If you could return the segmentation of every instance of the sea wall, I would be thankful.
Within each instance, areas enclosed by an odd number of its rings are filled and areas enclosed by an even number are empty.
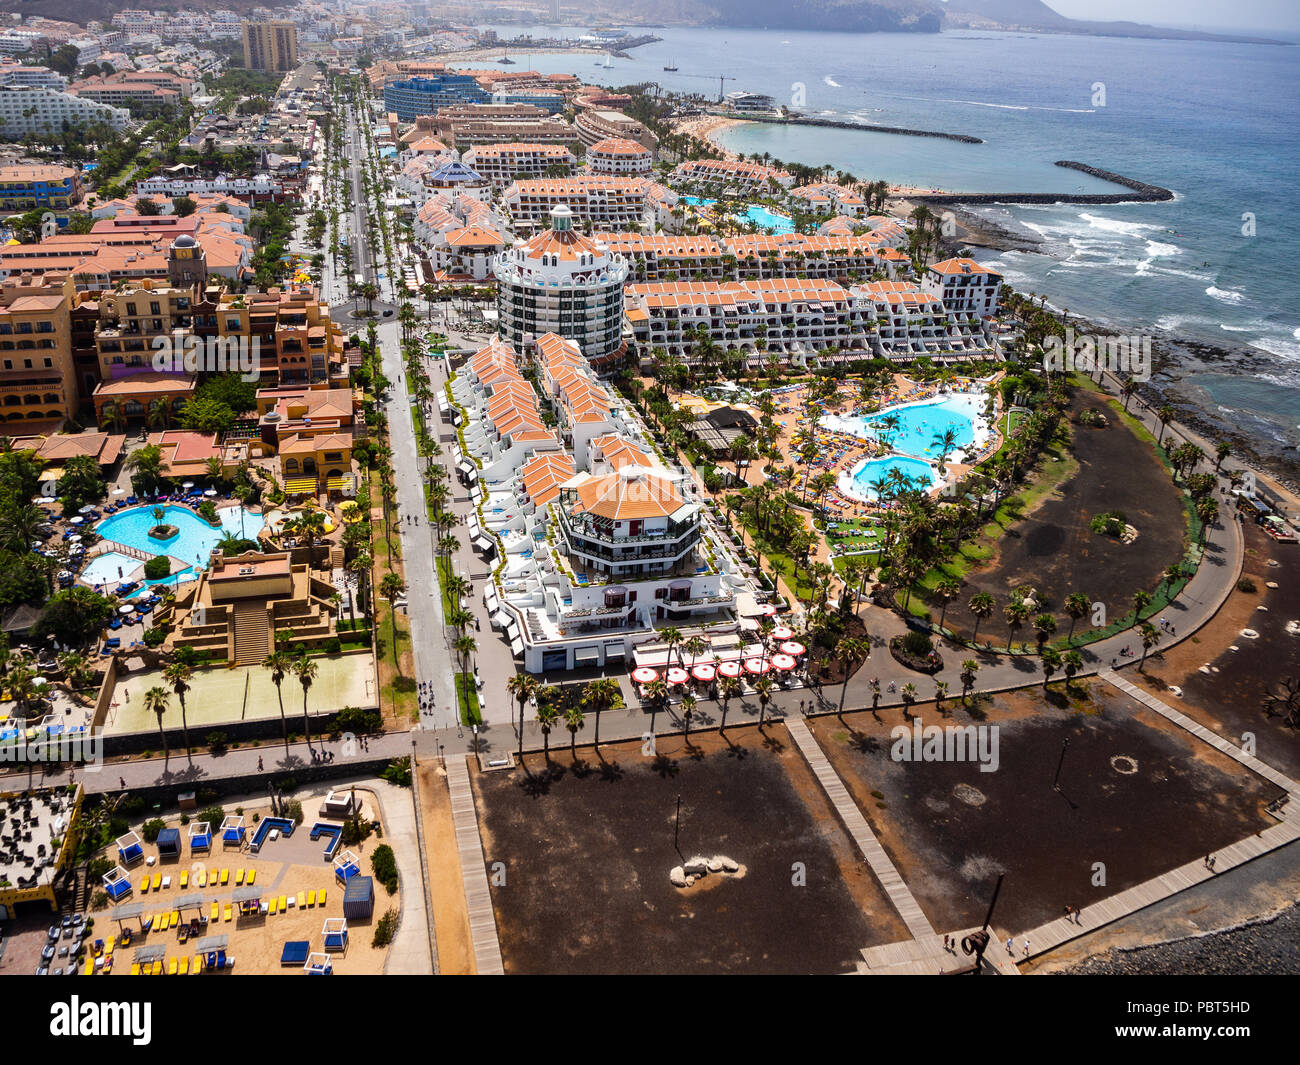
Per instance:
[[[979,204],[1012,203],[1048,204],[1057,203],[1106,204],[1141,202],[1162,202],[1172,200],[1175,196],[1170,190],[1079,162],[1058,160],[1054,165],[1079,171],[1126,188],[1128,192],[1110,194],[1100,193],[1089,194],[1075,193],[938,193],[909,196],[908,200],[950,204]]]
[[[771,116],[750,115],[738,112],[735,117],[743,121],[763,122],[771,124],[812,126],[891,134],[947,139],[965,143],[978,144],[985,143],[981,138],[963,134],[870,124],[837,119],[806,117],[779,118]]]

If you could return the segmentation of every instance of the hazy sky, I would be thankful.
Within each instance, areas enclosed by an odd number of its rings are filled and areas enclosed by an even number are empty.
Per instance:
[[[1272,28],[1300,29],[1300,4],[1295,0],[1046,0],[1049,6],[1066,16],[1083,19],[1106,20],[1116,19],[1172,26],[1202,25],[1219,27]]]

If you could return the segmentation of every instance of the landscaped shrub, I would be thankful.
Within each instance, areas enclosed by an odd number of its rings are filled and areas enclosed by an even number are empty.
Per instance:
[[[225,752],[228,746],[229,738],[227,734],[223,731],[214,731],[207,734],[205,741],[213,754],[221,754]]]
[[[923,656],[929,653],[933,646],[931,637],[927,634],[916,630],[909,630],[903,637],[903,647],[908,653],[919,656]]]
[[[346,706],[337,713],[335,726],[338,730],[358,734],[366,734],[380,731],[382,727],[382,716],[379,711],[372,709],[364,709],[350,706]]]
[[[166,827],[164,821],[157,818],[146,821],[142,826],[141,835],[145,842],[152,844],[156,842],[161,831]]]
[[[328,638],[323,646],[327,654],[339,654],[341,650],[341,646],[340,639],[336,636]]]
[[[171,559],[165,555],[157,555],[147,561],[144,566],[145,578],[155,580],[168,577],[171,572]]]
[[[284,815],[293,820],[296,826],[302,824],[304,819],[304,814],[301,802],[297,800],[290,800],[284,806]]]
[[[167,632],[164,628],[156,627],[151,627],[144,632],[143,639],[148,647],[155,648],[161,645],[166,640]]]
[[[223,808],[219,806],[213,806],[201,810],[196,816],[196,820],[203,822],[208,822],[212,831],[217,832],[225,816]]]
[[[388,945],[392,940],[397,927],[397,914],[395,910],[389,908],[377,923],[372,940],[372,947],[380,947]]]
[[[380,775],[388,782],[401,787],[411,787],[411,760],[408,755],[392,760]]]
[[[398,886],[398,876],[394,853],[391,847],[386,844],[382,844],[374,850],[371,858],[374,874],[384,885],[390,895],[395,894]]]
[[[1257,588],[1253,580],[1247,576],[1243,576],[1237,583],[1237,590],[1247,593],[1252,593],[1256,592]]]

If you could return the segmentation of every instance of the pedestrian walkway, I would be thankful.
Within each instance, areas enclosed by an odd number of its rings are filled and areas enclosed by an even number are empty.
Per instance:
[[[1300,806],[1300,785],[1266,764],[1141,688],[1137,687],[1109,669],[1103,669],[1098,672],[1098,677],[1139,701],[1167,719],[1287,792],[1293,800],[1289,805],[1292,816],[1300,816],[1295,809]]]
[[[785,726],[824,789],[849,833],[914,938],[932,936],[934,931],[894,865],[878,841],[801,716],[791,715],[785,718]]]
[[[503,975],[504,971],[490,891],[469,776],[466,756],[450,756],[446,762],[448,787],[467,905],[469,925],[477,975]]]

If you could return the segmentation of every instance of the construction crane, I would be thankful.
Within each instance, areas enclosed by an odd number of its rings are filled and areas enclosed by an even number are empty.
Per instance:
[[[725,81],[730,80],[736,80],[734,76],[721,75],[717,75],[719,82],[719,91],[718,102],[722,104],[724,97]],[[712,75],[678,74],[677,77],[696,78],[711,80],[716,76]]]

